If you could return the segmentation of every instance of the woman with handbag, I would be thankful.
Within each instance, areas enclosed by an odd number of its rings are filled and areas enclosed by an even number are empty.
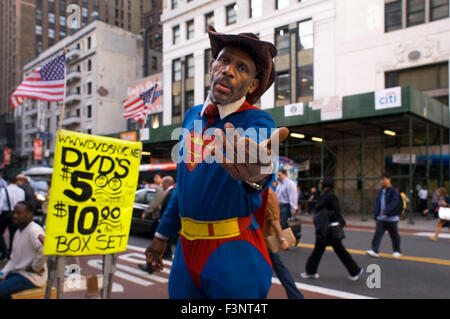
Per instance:
[[[334,182],[332,178],[326,178],[321,181],[321,188],[323,192],[319,198],[316,210],[316,214],[321,213],[328,212],[328,227],[325,239],[321,236],[317,236],[320,233],[316,232],[316,240],[313,251],[306,264],[306,272],[300,274],[302,278],[319,278],[317,271],[321,258],[327,246],[331,245],[339,258],[347,269],[350,275],[348,278],[353,281],[357,281],[363,272],[362,268],[358,266],[352,257],[345,248],[342,243],[342,239],[345,237],[343,229],[346,223],[341,214],[338,200],[333,191],[334,186]]]
[[[447,190],[443,187],[438,189],[439,199],[437,203],[435,203],[431,209],[428,209],[423,212],[424,214],[428,214],[430,211],[437,215],[438,215],[439,209],[442,207],[446,207],[446,208],[450,207],[450,197],[447,196]],[[450,228],[450,222],[449,220],[439,219],[436,228],[435,235],[431,237],[429,237],[430,240],[435,241],[437,240],[439,234],[443,227],[447,227]]]

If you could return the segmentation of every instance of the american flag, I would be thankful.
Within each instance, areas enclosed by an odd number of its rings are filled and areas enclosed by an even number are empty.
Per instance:
[[[46,63],[40,68],[32,72],[19,86],[14,92],[10,98],[10,102],[15,109],[18,106],[23,102],[25,98],[49,101],[63,101],[65,98],[65,81],[66,69],[65,54],[62,54]]]
[[[124,118],[129,119],[134,119],[141,123],[145,121],[152,103],[157,86],[156,82],[151,88],[145,91],[139,95],[131,97],[123,101],[124,111],[124,115],[123,113]]]

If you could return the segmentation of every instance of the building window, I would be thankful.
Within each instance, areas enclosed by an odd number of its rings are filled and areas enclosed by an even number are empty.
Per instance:
[[[49,13],[48,16],[48,20],[49,24],[54,24],[55,22],[55,14],[53,13]]]
[[[65,31],[60,31],[59,34],[60,39],[62,39],[66,37],[67,35]]]
[[[430,3],[430,21],[433,21],[449,17],[449,0],[431,0]]]
[[[385,7],[385,32],[388,32],[397,30],[402,28],[402,1],[400,0],[390,1],[390,2],[386,2]]]
[[[178,7],[178,0],[171,0],[171,9],[174,9]]]
[[[311,97],[313,97],[314,88],[313,73],[313,65],[306,65],[304,66],[298,67],[298,71],[297,72],[298,76],[297,85],[297,94],[298,98]]]
[[[92,118],[92,107],[93,106],[89,105],[87,107],[87,113],[86,111],[87,115],[87,118],[90,118],[88,119]]]
[[[312,20],[305,20],[307,21],[300,22],[298,25],[298,37],[299,41],[298,45],[299,45],[298,49],[301,50],[306,50],[314,48],[314,44],[313,23]]]
[[[276,0],[276,7],[277,11],[279,9],[283,9],[289,7],[289,0]]]
[[[289,31],[288,26],[284,26],[275,30],[275,45],[278,51],[278,55],[282,55],[289,54],[290,46]]]
[[[88,60],[87,64],[87,68],[88,72],[92,71],[92,60]]]
[[[173,67],[172,65],[173,71],[173,77],[172,75],[173,80],[171,81],[176,82],[181,81],[181,60],[179,59],[175,59],[177,60],[173,60]]]
[[[38,21],[42,21],[42,10],[40,9],[36,9],[36,14],[35,14],[37,22]]]
[[[195,30],[194,27],[194,20],[191,20],[186,23],[187,34],[187,39],[193,39],[194,37]]]
[[[208,28],[209,25],[214,26],[214,12],[210,12],[210,13],[205,14],[205,32],[207,32]]]
[[[42,26],[38,25],[36,25],[35,30],[36,35],[42,35]]]
[[[407,25],[408,27],[420,24],[425,23],[425,0],[407,0]]]
[[[449,0],[385,0],[385,32],[395,31],[402,28],[414,26],[441,19],[448,18],[449,16]]]
[[[92,94],[92,82],[89,82],[87,85],[87,94],[90,95]]]
[[[212,59],[211,54],[211,49],[206,49],[205,51],[204,70],[205,74],[207,74],[209,73],[210,63]]]
[[[87,49],[90,50],[91,48],[92,41],[90,36],[89,38],[88,36],[87,41]]]
[[[88,18],[88,8],[84,8],[83,6],[82,11],[82,17],[84,18]]]
[[[275,81],[275,88],[276,100],[280,102],[282,103],[277,103],[277,106],[281,106],[290,102],[290,76],[289,72],[280,72],[276,74]]]
[[[191,91],[187,91],[185,94],[185,108],[188,109],[194,106],[194,92],[192,89]]]
[[[192,55],[190,55],[186,57],[186,78],[194,78],[195,68],[194,56]]]
[[[157,58],[153,56],[151,60],[152,62],[152,70],[157,70]]]
[[[173,44],[175,45],[180,43],[180,28],[178,25],[172,28],[173,38]]]
[[[179,94],[177,95],[173,95],[172,102],[172,116],[174,117],[181,116],[181,95]]]
[[[419,67],[387,72],[385,75],[385,84],[386,88],[401,86],[410,86],[422,91],[427,94],[438,100],[447,106],[449,102],[449,75],[448,62],[443,63],[428,65]]]
[[[313,62],[314,34],[313,21],[309,19],[298,23],[298,42],[297,46],[298,54],[297,64],[296,87],[297,100],[302,102],[306,101],[313,100],[314,85],[313,68]]]
[[[65,29],[66,25],[66,17],[64,16],[60,16],[59,19],[59,23],[60,27],[64,27]]]
[[[228,25],[235,24],[237,21],[237,6],[235,3],[226,7],[226,25]]]
[[[262,7],[263,3],[262,0],[249,0],[250,2],[250,6],[249,4],[250,10],[250,18],[256,18],[262,16]]]
[[[48,32],[48,36],[50,39],[54,39],[55,37],[55,30],[53,29],[49,29]]]

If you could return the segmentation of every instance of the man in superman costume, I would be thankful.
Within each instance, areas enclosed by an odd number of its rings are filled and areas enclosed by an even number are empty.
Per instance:
[[[211,45],[212,60],[210,65],[211,91],[204,104],[193,107],[186,112],[182,127],[185,131],[180,142],[177,185],[156,231],[155,237],[146,251],[147,262],[155,270],[162,270],[162,255],[168,240],[179,232],[180,236],[172,266],[169,281],[169,297],[179,299],[204,298],[266,298],[271,285],[272,267],[261,229],[265,212],[265,204],[261,194],[271,183],[273,176],[271,150],[287,137],[289,131],[285,128],[275,130],[275,124],[270,115],[252,105],[270,86],[274,80],[273,60],[277,49],[269,42],[260,41],[256,35],[249,33],[235,35],[219,34],[210,26],[208,32]],[[243,136],[239,129],[245,131]]]

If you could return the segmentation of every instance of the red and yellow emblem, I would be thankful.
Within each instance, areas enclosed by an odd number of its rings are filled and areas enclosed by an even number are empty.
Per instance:
[[[195,169],[197,165],[203,162],[207,157],[211,156],[214,148],[214,143],[215,137],[207,135],[200,134],[193,131],[186,135],[185,139],[186,151],[187,152],[186,161],[187,168],[191,171]]]

